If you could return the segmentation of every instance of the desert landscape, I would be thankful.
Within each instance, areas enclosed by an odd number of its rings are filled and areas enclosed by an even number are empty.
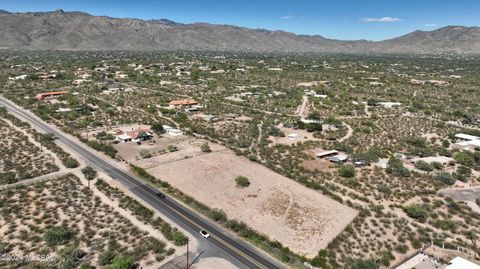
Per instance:
[[[249,224],[255,230],[277,240],[295,252],[308,257],[314,257],[319,249],[323,248],[353,220],[358,213],[354,210],[341,204],[313,190],[307,188],[289,179],[245,158],[237,156],[229,150],[219,145],[212,146],[212,152],[203,154],[198,146],[205,142],[189,140],[179,144],[177,152],[158,156],[143,160],[134,162],[134,164],[144,168],[154,176],[175,186],[183,192],[210,207],[218,209],[224,212],[230,217]],[[236,187],[235,180],[239,175],[249,178],[250,185],[244,188]]]

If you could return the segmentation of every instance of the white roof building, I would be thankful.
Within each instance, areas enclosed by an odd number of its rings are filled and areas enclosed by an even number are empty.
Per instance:
[[[299,135],[295,133],[292,133],[288,134],[288,139],[293,140],[297,138],[298,136]]]
[[[480,140],[480,137],[475,136],[461,133],[457,134],[455,134],[455,138],[462,140],[470,141],[473,140]]]
[[[326,156],[331,156],[339,154],[340,153],[336,150],[328,150],[330,151],[325,151],[316,153],[316,157],[319,158],[328,157]]]
[[[441,156],[428,156],[430,157],[416,158],[411,159],[411,160],[412,163],[416,163],[420,161],[422,161],[430,164],[436,162],[440,163],[444,165],[450,163],[448,162],[454,161],[454,159],[449,157]]]
[[[171,135],[172,136],[181,136],[183,135],[183,131],[179,130],[167,125],[162,125],[167,134]]]
[[[451,260],[449,264],[445,269],[480,269],[480,266],[474,263],[460,257],[457,257],[452,260]]]

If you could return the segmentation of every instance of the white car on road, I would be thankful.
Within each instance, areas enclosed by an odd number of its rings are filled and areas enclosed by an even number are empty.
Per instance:
[[[205,230],[201,230],[200,233],[202,237],[206,238],[206,239],[210,237],[210,234],[206,231]]]

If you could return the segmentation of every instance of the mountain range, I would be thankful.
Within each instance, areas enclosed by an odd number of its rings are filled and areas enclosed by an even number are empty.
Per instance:
[[[81,12],[65,12],[61,10],[49,12],[38,12],[16,13],[0,10],[0,49],[50,50],[135,50],[139,51],[162,50],[217,51],[252,52],[306,52],[329,53],[368,53],[435,54],[453,53],[458,54],[480,54],[480,27],[450,26],[431,31],[417,31],[395,38],[378,42],[362,40],[348,41],[328,39],[318,35],[298,35],[283,31],[273,31],[261,29],[252,29],[228,25],[219,25],[204,23],[183,24],[164,19],[156,20],[146,20],[100,16],[95,16]]]

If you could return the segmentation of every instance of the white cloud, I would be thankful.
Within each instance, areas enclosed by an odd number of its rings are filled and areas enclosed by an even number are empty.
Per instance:
[[[361,18],[360,21],[363,22],[369,23],[374,22],[388,23],[395,22],[400,22],[404,20],[399,18],[385,17],[381,17],[383,18]]]
[[[431,23],[429,24],[425,24],[424,27],[435,27],[438,25]]]
[[[292,16],[282,16],[281,19],[288,20],[288,19],[292,19],[294,17]]]

